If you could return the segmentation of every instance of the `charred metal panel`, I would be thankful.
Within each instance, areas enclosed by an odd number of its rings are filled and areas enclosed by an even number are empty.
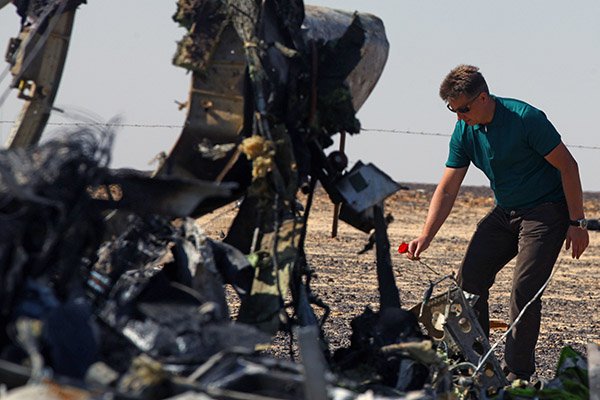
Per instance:
[[[474,311],[466,299],[462,290],[456,286],[444,293],[431,298],[424,304],[418,304],[411,311],[419,316],[419,321],[424,325],[427,332],[437,343],[444,342],[448,348],[449,356],[463,356],[470,364],[477,365],[483,357],[490,349],[490,344],[478,321]],[[499,362],[491,353],[482,369],[475,378],[482,389],[494,392],[499,388],[508,384]],[[471,374],[476,373],[472,369]]]
[[[198,205],[208,198],[217,197],[227,197],[236,186],[234,183],[226,183],[219,185],[213,182],[208,182],[190,179],[164,177],[156,177],[152,178],[141,172],[127,169],[119,170],[107,170],[103,188],[107,188],[106,192],[110,192],[111,187],[118,189],[118,198],[113,200],[111,195],[107,200],[99,200],[101,207],[123,209],[136,212],[140,214],[157,214],[175,217],[188,217]]]
[[[365,40],[361,52],[362,58],[349,75],[346,81],[352,94],[352,101],[355,112],[360,109],[375,86],[382,72],[387,60],[389,47],[383,23],[380,19],[372,14],[337,10],[318,6],[305,5],[306,16],[303,25],[307,39],[331,41],[339,39],[355,17],[359,19],[365,33]]]
[[[209,149],[217,145],[240,142],[239,133],[243,124],[243,86],[245,66],[245,56],[235,29],[228,25],[219,37],[219,42],[214,48],[210,62],[201,72],[194,71],[188,102],[188,115],[181,135],[158,174],[162,174],[189,177],[203,177],[203,179],[214,179],[223,169],[236,150],[234,146],[220,157],[209,159],[203,154],[201,145]]]
[[[386,174],[372,164],[365,164],[359,163],[337,183],[336,187],[343,198],[346,204],[354,209],[357,213],[361,213],[365,211],[369,208],[379,203],[392,194],[401,189],[401,185],[394,181]]]
[[[202,63],[193,71],[192,84],[187,105],[189,111],[185,126],[179,139],[159,173],[208,179],[216,177],[234,154],[233,150],[221,159],[208,162],[198,149],[199,142],[209,146],[227,143],[239,143],[239,134],[243,125],[244,103],[244,81],[247,64],[242,42],[230,24],[225,27],[205,50],[210,52],[210,58],[203,54]],[[356,18],[361,22],[365,37],[364,45],[360,50],[361,59],[349,75],[346,82],[350,88],[354,111],[357,111],[364,102],[378,80],[387,59],[388,46],[383,25],[380,19],[369,14],[351,13],[313,6],[307,6],[302,32],[305,41],[334,42],[342,37]],[[288,77],[293,80],[298,77]]]
[[[238,399],[247,398],[289,400],[305,398],[302,370],[300,365],[284,360],[276,360],[245,353],[223,352],[216,355],[187,379],[191,387],[198,387],[213,397],[221,399]]]
[[[401,305],[399,291],[395,281],[390,252],[390,245],[387,233],[387,226],[383,211],[383,204],[373,206],[374,211],[376,248],[377,270],[377,278],[380,297],[380,310],[391,308],[401,309]]]
[[[237,34],[231,25],[227,25],[219,37],[219,41],[211,56],[210,63],[200,72],[194,71],[189,100],[189,113],[184,130],[201,133],[203,137],[215,144],[235,142],[243,122],[243,90],[244,72],[246,64],[242,45]]]

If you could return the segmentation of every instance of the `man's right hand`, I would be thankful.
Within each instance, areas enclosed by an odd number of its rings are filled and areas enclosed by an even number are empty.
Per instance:
[[[412,260],[418,260],[421,253],[427,249],[430,243],[448,216],[453,206],[461,184],[467,171],[468,167],[456,168],[445,167],[444,173],[440,182],[437,186],[431,200],[426,220],[420,236],[416,239],[412,240],[408,245],[407,257]]]
[[[426,236],[421,236],[409,242],[408,247],[407,258],[414,260],[419,260],[420,254],[424,251],[429,247],[430,241]]]

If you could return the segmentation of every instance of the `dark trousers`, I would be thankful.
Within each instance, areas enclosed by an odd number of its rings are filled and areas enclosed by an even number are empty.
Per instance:
[[[467,292],[480,295],[475,307],[479,314],[478,319],[485,332],[489,336],[489,312],[488,307],[489,289],[493,285],[497,273],[512,259],[516,256],[516,262],[512,282],[510,305],[510,321],[513,322],[525,306],[535,295],[550,276],[566,235],[569,224],[568,210],[565,203],[545,203],[531,209],[513,210],[506,210],[497,206],[479,222],[470,242],[460,269],[458,278],[460,286]],[[526,380],[535,370],[535,346],[539,335],[542,303],[539,297],[529,307],[519,322],[507,337],[504,362],[509,371]]]

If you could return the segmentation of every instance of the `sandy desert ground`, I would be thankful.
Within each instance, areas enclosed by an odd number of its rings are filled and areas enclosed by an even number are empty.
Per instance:
[[[365,306],[378,309],[375,250],[362,254],[356,254],[366,243],[368,235],[340,221],[337,238],[331,238],[333,206],[322,189],[317,191],[309,220],[306,250],[309,264],[316,272],[311,287],[332,309],[324,329],[332,350],[349,344],[350,320],[361,313]],[[562,252],[557,263],[557,270],[543,297],[543,316],[541,333],[537,349],[538,379],[549,379],[553,377],[560,349],[568,344],[585,355],[587,342],[600,340],[600,317],[597,312],[600,301],[598,277],[600,265],[600,232],[591,230],[589,247],[580,260],[573,260],[566,251]],[[395,219],[388,227],[396,282],[399,288],[403,307],[408,309],[419,302],[431,279],[436,279],[436,275],[420,264],[409,260],[396,252],[398,245],[417,236],[421,229],[434,186],[406,183],[410,190],[401,190],[386,201],[386,213],[391,212]],[[441,274],[448,274],[457,269],[476,223],[493,205],[490,190],[484,187],[465,187],[460,191],[454,210],[421,260]],[[491,317],[508,321],[508,300],[513,266],[512,261],[501,271],[491,292],[490,305]],[[235,211],[229,206],[201,218],[199,222],[209,236],[217,237],[225,231]],[[585,207],[588,218],[600,218],[600,193],[585,193]],[[502,332],[493,332],[491,344],[500,339]],[[276,345],[284,346],[285,338],[280,337],[275,340]],[[502,343],[497,349],[497,356],[501,356],[503,347]]]

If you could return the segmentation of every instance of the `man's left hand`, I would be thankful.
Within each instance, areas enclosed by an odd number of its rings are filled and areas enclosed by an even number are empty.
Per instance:
[[[570,226],[568,229],[566,238],[565,249],[568,250],[572,247],[572,258],[579,259],[587,247],[589,243],[589,235],[587,229],[582,229],[578,227]]]

